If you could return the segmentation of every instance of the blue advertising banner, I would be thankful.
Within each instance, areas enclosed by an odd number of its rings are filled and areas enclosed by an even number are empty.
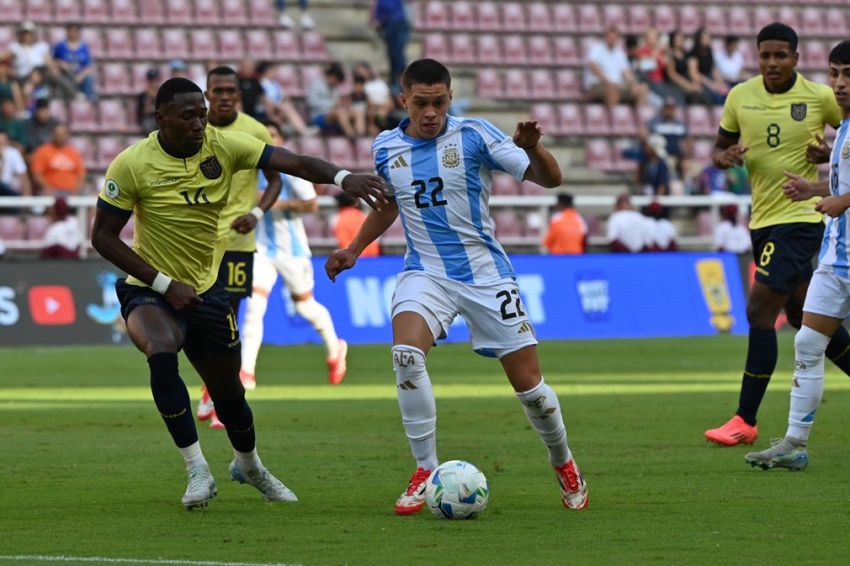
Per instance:
[[[710,335],[725,332],[744,334],[748,329],[745,312],[745,295],[737,255],[715,253],[659,253],[655,254],[596,254],[581,256],[515,256],[511,258],[516,271],[524,305],[539,339],[597,339]],[[402,268],[401,256],[361,259],[353,270],[343,273],[334,285],[324,276],[324,258],[313,258],[316,280],[315,297],[331,311],[339,336],[351,343],[387,343],[391,342],[390,304],[397,274]],[[296,315],[291,300],[279,280],[271,294],[265,321],[264,342],[279,345],[319,341],[319,337],[306,320]],[[468,341],[468,331],[459,316],[450,330],[447,342]]]

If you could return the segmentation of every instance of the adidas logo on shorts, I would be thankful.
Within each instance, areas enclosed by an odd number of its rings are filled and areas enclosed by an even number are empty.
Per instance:
[[[532,330],[531,325],[527,322],[523,322],[520,326],[518,333],[519,334],[526,333],[524,332],[529,332]]]

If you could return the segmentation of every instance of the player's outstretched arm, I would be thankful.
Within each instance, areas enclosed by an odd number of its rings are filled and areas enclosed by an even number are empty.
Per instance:
[[[530,160],[530,164],[522,179],[531,181],[544,187],[551,188],[560,186],[562,182],[562,174],[556,159],[540,142],[543,133],[541,128],[536,121],[526,121],[517,123],[517,128],[513,136],[514,143],[526,152]]]
[[[246,234],[254,230],[257,224],[264,213],[269,211],[276,203],[282,188],[282,183],[278,172],[270,169],[263,169],[262,172],[267,181],[267,187],[263,192],[259,203],[252,211],[235,219],[231,224],[232,229],[242,234]]]
[[[352,268],[355,264],[357,259],[366,247],[383,234],[393,223],[398,215],[397,201],[391,200],[380,210],[373,210],[369,213],[349,246],[344,249],[337,249],[328,256],[325,266],[326,273],[330,280],[335,282],[336,276],[343,271]]]
[[[153,287],[159,272],[145,261],[120,239],[120,232],[129,219],[107,212],[97,207],[93,226],[91,242],[96,251],[104,258],[120,269]],[[178,310],[195,307],[203,301],[195,292],[194,288],[190,285],[172,280],[167,286],[163,294],[171,306]]]
[[[375,175],[361,174],[352,174],[327,161],[307,156],[292,153],[282,148],[274,148],[268,163],[269,168],[298,177],[315,183],[339,185],[345,192],[354,197],[361,198],[373,209],[379,209],[388,202],[384,191],[384,184],[381,178]]]
[[[712,157],[714,165],[721,169],[727,169],[734,166],[740,166],[744,164],[743,156],[749,148],[740,143],[740,138],[727,136],[722,133],[718,133],[715,141],[715,145]]]

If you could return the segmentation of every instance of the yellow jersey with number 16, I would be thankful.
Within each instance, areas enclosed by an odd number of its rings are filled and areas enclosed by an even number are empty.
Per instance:
[[[254,137],[238,132],[224,132],[208,126],[201,150],[195,155],[185,158],[174,157],[163,150],[155,132],[121,152],[108,168],[104,185],[99,195],[98,206],[110,212],[128,217],[135,212],[134,251],[154,268],[179,281],[192,285],[198,294],[205,292],[215,283],[224,250],[224,241],[219,234],[219,218],[227,202],[233,175],[236,171],[264,166],[272,148]],[[143,282],[131,276],[126,281],[131,284],[145,286]]]
[[[787,180],[783,172],[790,171],[810,180],[818,180],[817,166],[806,162],[807,146],[815,142],[815,135],[823,135],[825,125],[837,126],[842,121],[842,113],[830,88],[825,85],[811,82],[798,73],[792,87],[786,92],[773,94],[767,91],[761,74],[734,87],[727,96],[720,125],[721,130],[733,135],[740,134],[740,143],[749,148],[744,158],[752,189],[751,229],[796,222],[815,223],[822,222],[822,215],[814,211],[815,200],[792,202],[783,195],[782,186]]]

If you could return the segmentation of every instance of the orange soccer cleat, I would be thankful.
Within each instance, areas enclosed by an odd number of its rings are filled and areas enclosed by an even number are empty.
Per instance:
[[[419,467],[413,474],[406,489],[398,499],[395,505],[395,513],[398,515],[411,515],[416,513],[424,507],[425,501],[424,493],[425,493],[426,482],[432,471]]]
[[[711,442],[724,446],[733,446],[739,444],[752,444],[756,439],[758,435],[758,428],[747,423],[738,415],[735,416],[719,428],[710,429],[705,432],[705,438]]]
[[[586,508],[588,504],[588,488],[581,472],[574,459],[570,458],[564,465],[559,468],[554,468],[561,488],[561,497],[563,505],[569,509],[581,510]]]
[[[329,383],[333,385],[339,384],[345,377],[347,369],[347,353],[348,347],[346,341],[340,339],[338,343],[337,356],[327,358],[327,364],[329,372],[328,377]]]

